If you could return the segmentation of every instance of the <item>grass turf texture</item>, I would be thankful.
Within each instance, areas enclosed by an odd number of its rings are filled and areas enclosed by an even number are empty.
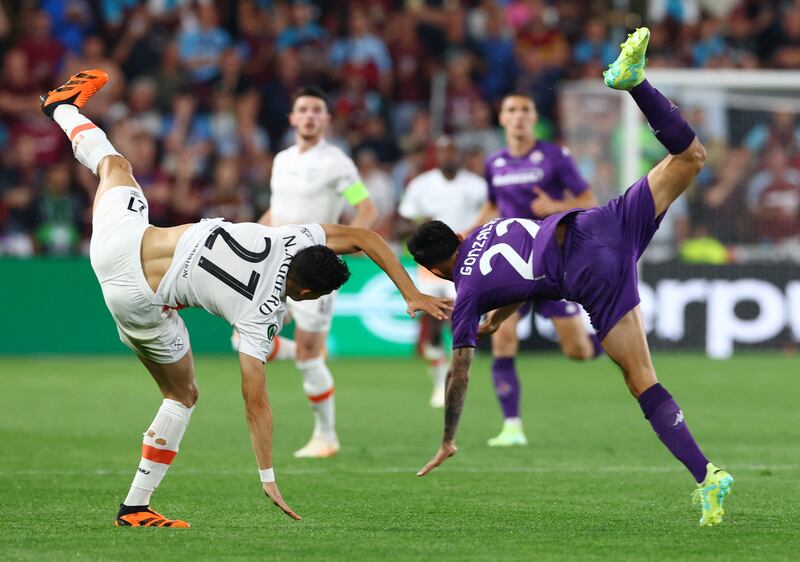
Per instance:
[[[500,416],[491,388],[486,357],[477,360],[459,434],[460,453],[424,479],[414,474],[435,451],[441,434],[442,412],[428,407],[429,383],[423,363],[410,360],[331,360],[336,379],[339,432],[343,447],[338,458],[297,460],[290,454],[307,440],[312,422],[295,369],[288,363],[268,366],[268,380],[275,416],[275,455],[278,484],[288,502],[305,520],[295,524],[267,502],[261,492],[246,429],[235,357],[198,357],[197,366],[201,398],[174,465],[154,497],[153,506],[168,516],[186,518],[195,526],[190,530],[113,528],[111,521],[135,470],[141,438],[161,399],[144,369],[132,358],[0,359],[0,435],[3,444],[0,465],[0,557],[4,560],[299,560],[436,559],[469,560],[796,560],[800,522],[800,427],[796,403],[800,390],[796,359],[773,355],[745,356],[718,363],[698,356],[660,355],[654,361],[664,383],[685,410],[687,422],[710,459],[731,471],[737,480],[721,527],[698,528],[699,507],[690,505],[691,477],[658,441],[609,360],[577,365],[554,355],[525,356],[518,363],[523,380],[523,411],[530,447],[506,450],[490,449],[484,443],[500,429]]]

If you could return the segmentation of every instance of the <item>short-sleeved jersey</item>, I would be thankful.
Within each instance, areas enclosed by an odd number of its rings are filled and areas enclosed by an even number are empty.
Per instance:
[[[508,305],[528,301],[537,298],[560,299],[557,275],[560,253],[556,242],[555,229],[560,221],[577,211],[571,210],[553,215],[542,221],[516,218],[505,219],[497,218],[477,229],[459,245],[453,276],[457,295],[452,315],[453,335],[453,348],[475,347],[477,343],[477,330],[481,316],[487,312]]]
[[[486,199],[487,186],[485,180],[476,174],[462,169],[449,181],[438,168],[423,173],[412,180],[408,185],[400,203],[398,211],[401,216],[411,220],[426,218],[442,221],[456,232],[463,232],[474,224],[480,210]]]
[[[315,245],[323,245],[327,241],[324,231],[319,224],[291,225],[275,228],[253,223],[230,223],[220,219],[202,220],[188,229],[178,242],[172,262],[160,284],[154,298],[154,304],[175,308],[198,307],[223,318],[235,327],[240,336],[239,351],[264,361],[270,350],[274,337],[282,327],[286,295],[286,277],[291,261],[300,250]]]
[[[488,199],[497,205],[501,217],[506,218],[514,217],[534,219],[542,219],[546,217],[535,216],[530,206],[537,195],[532,188],[539,187],[555,200],[564,200],[566,190],[577,196],[590,188],[578,170],[567,148],[543,141],[537,141],[529,152],[519,157],[511,156],[507,147],[490,156],[486,164],[486,177],[488,185]]]
[[[346,202],[354,206],[370,196],[368,191],[361,180],[355,165],[351,159],[339,148],[322,139],[313,147],[303,152],[295,145],[277,154],[274,160],[271,181],[271,192],[270,211],[272,225],[315,223],[338,223]]]

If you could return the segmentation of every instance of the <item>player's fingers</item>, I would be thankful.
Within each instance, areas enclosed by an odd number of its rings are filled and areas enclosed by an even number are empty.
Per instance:
[[[282,502],[276,504],[285,514],[294,519],[299,521],[303,519],[295,512],[284,502],[280,501]]]
[[[265,494],[273,503],[273,504],[279,508],[285,513],[292,518],[296,520],[302,520],[302,518],[287,505],[280,494],[277,490],[273,493],[267,492],[265,489]]]
[[[441,305],[440,305],[436,307],[435,308],[437,316],[440,320],[446,320],[448,317],[448,313],[449,309]]]
[[[442,463],[435,458],[428,462],[421,470],[417,472],[417,477],[422,477],[441,464]]]
[[[442,449],[440,449],[436,454],[417,474],[419,476],[423,476],[442,464],[444,461],[455,453],[455,451],[447,452]]]

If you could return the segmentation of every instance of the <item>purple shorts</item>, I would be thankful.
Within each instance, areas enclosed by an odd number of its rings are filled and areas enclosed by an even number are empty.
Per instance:
[[[569,217],[565,221],[569,226],[562,249],[563,258],[559,278],[562,283],[562,293],[565,298],[581,303],[589,315],[598,337],[602,341],[617,322],[640,302],[638,287],[637,262],[660,225],[663,215],[656,217],[653,197],[646,176],[629,187],[625,194],[600,207],[586,210]]]
[[[563,300],[552,300],[536,299],[536,300],[525,303],[518,310],[520,317],[524,317],[533,311],[545,318],[560,317],[569,317],[574,316],[580,313],[580,308],[576,303]]]

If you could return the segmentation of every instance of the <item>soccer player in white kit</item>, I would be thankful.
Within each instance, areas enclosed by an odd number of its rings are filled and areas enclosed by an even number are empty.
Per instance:
[[[324,92],[314,87],[304,87],[295,94],[288,123],[295,129],[296,144],[278,153],[273,162],[270,207],[259,222],[271,226],[310,223],[338,223],[346,204],[356,207],[356,215],[349,226],[369,228],[378,217],[377,210],[352,160],[341,150],[327,141],[324,136],[331,119]],[[340,447],[335,427],[334,381],[323,355],[333,316],[335,292],[315,300],[299,301],[287,298],[287,308],[295,323],[296,365],[302,376],[304,390],[314,413],[314,428],[310,441],[295,453],[295,457],[328,457],[336,454]]]
[[[169,228],[155,228],[148,223],[148,205],[128,163],[109,142],[104,132],[78,111],[108,80],[107,73],[97,69],[74,74],[66,84],[42,97],[42,111],[55,120],[70,139],[76,158],[100,178],[93,205],[93,230],[90,249],[91,264],[101,286],[105,302],[116,323],[120,339],[135,352],[156,381],[164,398],[157,414],[144,435],[141,458],[128,495],[120,506],[115,522],[117,526],[190,527],[186,521],[168,519],[150,508],[150,499],[176,455],[198,397],[188,332],[176,309],[198,306],[229,321],[241,335],[239,357],[247,421],[264,493],[291,518],[301,519],[284,501],[276,485],[272,457],[272,415],[266,391],[264,363],[276,334],[280,331],[287,297],[299,300],[315,299],[340,287],[350,275],[346,265],[336,254],[363,251],[389,275],[408,303],[409,314],[418,309],[445,318],[446,302],[420,294],[387,244],[372,231],[337,225],[304,224],[274,228],[252,223],[233,224],[218,218]]]
[[[480,176],[462,168],[462,154],[450,137],[442,136],[437,141],[437,167],[421,174],[410,181],[402,197],[398,212],[402,218],[419,223],[434,220],[442,221],[456,232],[465,232],[473,225],[487,197],[487,181]],[[442,343],[443,322],[429,317],[426,339],[423,345],[423,356],[429,363],[429,370],[434,386],[430,402],[432,407],[443,407],[447,366],[447,358]],[[455,288],[451,281],[441,279],[419,265],[417,286],[425,293],[455,300]]]

